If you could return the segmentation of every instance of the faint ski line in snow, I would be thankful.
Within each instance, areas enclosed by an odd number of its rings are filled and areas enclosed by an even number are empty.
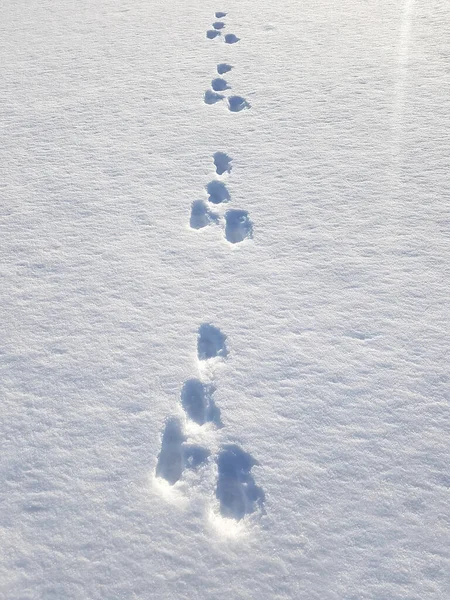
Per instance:
[[[396,166],[395,171],[398,177],[399,164],[402,151],[402,141],[406,90],[408,81],[409,56],[411,32],[411,17],[414,0],[404,0],[400,27],[400,31],[397,56],[398,56],[398,66],[397,83],[395,87],[395,99],[393,131],[394,137],[392,148],[393,160]]]

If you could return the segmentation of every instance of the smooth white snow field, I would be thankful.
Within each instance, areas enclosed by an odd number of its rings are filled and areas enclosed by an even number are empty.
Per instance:
[[[1,394],[0,463],[0,599],[11,600],[450,600],[450,1],[439,0],[189,0],[2,0],[0,7],[0,372]]]

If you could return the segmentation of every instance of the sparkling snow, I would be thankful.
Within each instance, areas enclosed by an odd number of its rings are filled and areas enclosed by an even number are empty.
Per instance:
[[[317,0],[241,1],[84,0],[3,0],[0,9],[1,120],[0,371],[1,392],[0,596],[6,600],[222,600],[447,600],[450,596],[450,420],[450,252],[449,167],[450,132],[449,3],[444,0]],[[216,89],[222,97],[211,103],[204,101]]]

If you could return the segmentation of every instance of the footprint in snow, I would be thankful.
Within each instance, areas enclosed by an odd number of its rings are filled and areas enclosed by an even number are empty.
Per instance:
[[[227,14],[228,13],[219,11],[215,13],[215,17],[218,19],[220,19],[226,17]]]
[[[257,509],[262,510],[265,499],[263,489],[256,485],[251,472],[252,467],[258,464],[254,458],[236,445],[226,445],[221,450],[217,458],[218,476],[216,491],[216,497],[219,502],[221,515],[226,518],[232,518],[239,521],[247,514],[253,513]]]
[[[220,31],[219,31],[215,29],[211,29],[213,30],[208,30],[206,33],[206,37],[209,39],[213,39],[221,35]]]
[[[224,37],[225,43],[230,44],[234,44],[240,41],[240,37],[239,39],[235,34],[226,34]]]
[[[224,96],[211,90],[207,90],[204,95],[204,100],[205,104],[212,105],[224,99],[226,97]]]
[[[217,65],[217,71],[219,75],[222,75],[232,70],[233,67],[230,65],[226,63],[221,63]]]
[[[181,479],[184,469],[196,469],[207,460],[210,454],[208,450],[198,445],[186,444],[186,436],[183,434],[179,420],[175,418],[169,418],[166,423],[162,438],[161,450],[159,454],[156,469],[156,476],[165,479],[169,485],[173,485]]]
[[[179,421],[174,418],[167,420],[162,439],[162,444],[156,468],[156,476],[164,478],[170,485],[174,485],[181,477],[183,470],[183,444],[185,440],[185,436],[183,435]]]
[[[213,204],[219,204],[230,201],[230,195],[224,183],[220,182],[222,181],[213,180],[206,186],[206,190],[208,194],[208,200]]]
[[[199,425],[203,425],[208,422],[212,422],[221,427],[220,416],[220,411],[215,404],[212,396],[216,388],[210,384],[205,384],[197,379],[192,379],[185,382],[181,394],[181,404],[187,416],[193,421]]]
[[[232,169],[231,163],[232,159],[226,154],[222,152],[216,152],[213,156],[215,168],[218,175],[222,175],[225,173],[230,173]]]
[[[247,211],[243,210],[232,209],[225,212],[225,236],[228,241],[233,244],[239,243],[243,241],[247,238],[252,238],[253,234],[253,225],[250,219]]]
[[[192,203],[191,210],[190,227],[194,229],[200,229],[205,227],[210,224],[217,224],[219,221],[219,216],[212,212],[203,200],[197,200]]]
[[[216,30],[220,30],[224,28],[225,27],[225,23],[221,22],[222,21],[218,21],[213,23],[213,28]]]
[[[245,109],[249,109],[250,108],[250,104],[242,97],[238,96],[231,96],[227,99],[228,105],[228,107],[231,112],[239,112]]]
[[[226,343],[226,336],[216,327],[208,323],[201,325],[198,331],[197,344],[197,353],[199,361],[204,361],[212,358],[219,357],[226,358],[228,354]]]
[[[223,78],[217,78],[213,80],[212,79],[211,86],[212,88],[215,92],[224,91],[231,88]]]

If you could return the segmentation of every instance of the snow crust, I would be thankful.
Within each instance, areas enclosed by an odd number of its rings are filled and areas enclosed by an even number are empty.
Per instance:
[[[449,476],[449,281],[450,243],[449,186],[450,80],[448,44],[449,3],[444,1],[268,0],[191,1],[109,0],[69,2],[4,0],[0,7],[1,130],[0,293],[1,468],[0,515],[0,595],[8,600],[165,599],[445,600],[450,596]],[[198,468],[186,469],[174,484],[156,476],[164,429],[171,418],[179,422],[188,444],[208,449],[208,455]],[[219,495],[238,451],[249,455],[245,485],[262,491],[249,510],[224,512]],[[207,386],[221,417],[199,416],[181,393],[191,379]],[[213,325],[226,337],[226,351],[208,357],[198,352],[200,328]],[[206,104],[205,91],[218,76],[226,78],[225,100]],[[209,203],[207,185],[214,180],[223,182],[230,195],[226,202]],[[193,202],[202,201],[212,213],[192,222]],[[244,212],[244,230],[234,228],[229,210]],[[247,102],[243,110],[231,111],[235,96]],[[239,41],[224,43],[232,33]]]

